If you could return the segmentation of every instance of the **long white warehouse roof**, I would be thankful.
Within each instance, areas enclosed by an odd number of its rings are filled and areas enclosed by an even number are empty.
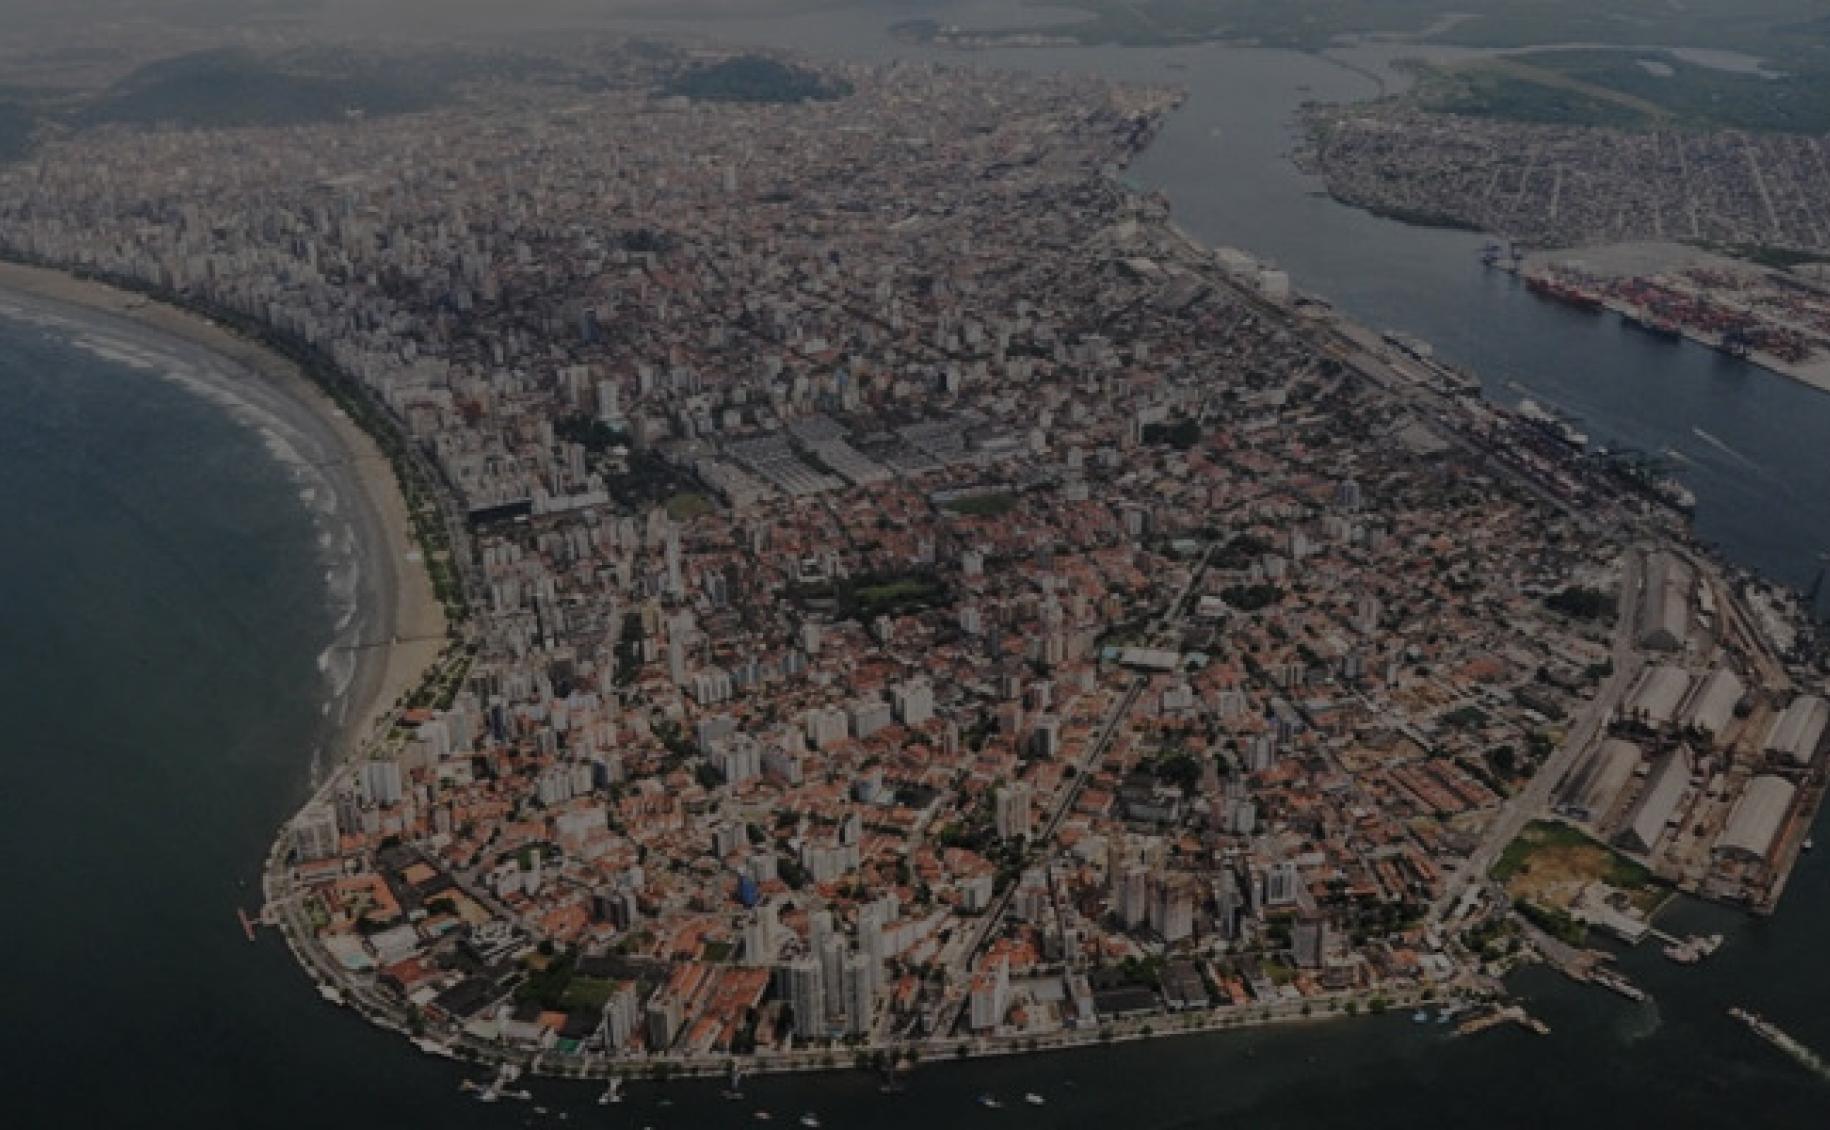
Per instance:
[[[1731,851],[1750,857],[1762,859],[1767,857],[1782,826],[1796,792],[1796,787],[1790,782],[1776,775],[1762,775],[1752,780],[1733,810],[1726,826],[1716,845],[1717,851]]]
[[[1637,745],[1617,739],[1610,739],[1603,742],[1580,763],[1565,785],[1561,805],[1564,810],[1577,819],[1597,821],[1607,814],[1632,778],[1642,759],[1642,752]]]
[[[1830,720],[1830,704],[1818,696],[1800,696],[1793,701],[1774,723],[1764,745],[1768,751],[1786,757],[1797,764],[1807,764],[1812,758]]]
[[[1735,708],[1745,692],[1743,684],[1733,672],[1726,668],[1718,668],[1702,681],[1684,711],[1684,724],[1705,731],[1713,736],[1721,734],[1732,721]]]
[[[1653,726],[1664,726],[1673,721],[1691,683],[1689,674],[1681,668],[1669,665],[1660,665],[1649,668],[1642,676],[1629,703],[1629,713],[1644,716]]]
[[[1688,786],[1693,764],[1689,749],[1681,745],[1668,752],[1655,762],[1647,777],[1644,789],[1635,804],[1620,839],[1632,849],[1648,853],[1655,849],[1667,825],[1675,814]]]
[[[1648,560],[1645,582],[1636,610],[1639,646],[1669,650],[1681,650],[1688,634],[1691,591],[1695,583],[1695,575],[1687,563],[1667,552],[1651,554]]]

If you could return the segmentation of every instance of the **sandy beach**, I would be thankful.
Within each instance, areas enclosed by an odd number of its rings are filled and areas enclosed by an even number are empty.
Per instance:
[[[311,479],[301,494],[327,522],[335,520],[340,538],[325,533],[324,544],[347,552],[349,569],[326,573],[331,598],[345,603],[337,641],[324,664],[348,673],[330,709],[332,762],[339,762],[358,749],[436,659],[445,641],[446,619],[412,538],[407,506],[389,463],[374,441],[287,359],[207,319],[166,304],[56,271],[0,262],[0,314],[39,320],[89,338],[91,348],[165,377],[181,371],[184,384],[262,431],[275,453]],[[338,592],[346,576],[350,592]]]

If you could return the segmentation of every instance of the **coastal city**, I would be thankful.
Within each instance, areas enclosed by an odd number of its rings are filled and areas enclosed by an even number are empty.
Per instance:
[[[1783,248],[1830,254],[1830,209],[1820,189],[1830,171],[1829,141],[1812,134],[1670,128],[1645,130],[1516,121],[1435,112],[1399,98],[1370,104],[1308,106],[1302,118],[1309,139],[1304,161],[1325,179],[1329,192],[1355,205],[1418,222],[1459,225],[1502,234],[1539,246],[1570,246],[1654,240],[1693,241],[1740,248]]]
[[[1664,942],[1677,962],[1706,959],[1712,940],[1663,935],[1654,914],[1674,890],[1764,914],[1777,906],[1822,798],[1829,705],[1819,644],[1798,595],[1721,564],[1688,536],[1681,498],[1594,456],[1565,420],[1497,407],[1420,344],[1355,325],[1243,251],[1202,247],[1119,175],[1179,102],[1177,90],[915,63],[826,65],[642,43],[567,59],[576,84],[497,74],[466,89],[462,106],[309,126],[84,131],[0,171],[0,250],[199,309],[292,355],[394,456],[449,636],[420,683],[362,733],[275,843],[250,931],[276,927],[324,994],[438,1053],[507,1066],[490,1099],[521,1070],[603,1078],[871,1066],[890,1075],[915,1062],[1402,1008],[1434,1021],[1538,1023],[1505,1003],[1500,976],[1530,953],[1621,992],[1637,992],[1583,948],[1587,931]],[[1750,166],[1788,225],[1824,222],[1773,159]]]

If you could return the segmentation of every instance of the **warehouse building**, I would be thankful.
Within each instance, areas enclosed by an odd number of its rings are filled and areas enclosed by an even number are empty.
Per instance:
[[[1688,786],[1694,763],[1689,747],[1679,745],[1654,762],[1641,793],[1630,812],[1625,826],[1616,838],[1619,845],[1628,850],[1649,854],[1655,849],[1666,828],[1675,816]]]
[[[1774,723],[1763,746],[1767,752],[1798,765],[1808,765],[1813,758],[1830,721],[1830,703],[1817,696],[1800,696],[1793,701]]]
[[[1732,811],[1726,826],[1716,845],[1716,851],[1721,854],[1756,861],[1765,861],[1771,852],[1796,795],[1796,786],[1777,775],[1762,775],[1751,782]]]
[[[1690,615],[1690,596],[1695,584],[1695,573],[1687,563],[1668,552],[1658,552],[1649,556],[1644,586],[1641,591],[1636,616],[1639,646],[1654,650],[1677,651],[1684,647],[1688,634]]]
[[[1685,726],[1704,733],[1713,740],[1724,732],[1734,719],[1736,709],[1745,693],[1745,687],[1737,676],[1728,668],[1718,668],[1703,680],[1694,691],[1683,712],[1682,721]]]
[[[1642,759],[1642,752],[1637,745],[1615,738],[1599,743],[1565,780],[1558,803],[1558,810],[1572,819],[1591,823],[1602,820],[1613,807],[1632,778]]]
[[[1664,728],[1675,720],[1691,684],[1690,675],[1681,668],[1669,665],[1659,665],[1646,670],[1636,685],[1628,703],[1627,715],[1655,728]]]

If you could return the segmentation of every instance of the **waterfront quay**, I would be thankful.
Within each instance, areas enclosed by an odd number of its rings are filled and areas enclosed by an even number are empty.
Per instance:
[[[1521,272],[1527,283],[1547,298],[1599,312],[1606,309],[1618,315],[1624,328],[1673,342],[1689,340],[1732,357],[1745,360],[1819,390],[1830,392],[1830,290],[1818,275],[1803,267],[1789,270],[1749,263],[1699,249],[1671,244],[1649,243],[1526,254]]]
[[[27,166],[0,172],[0,235],[10,253],[127,281],[307,351],[359,394],[454,525],[426,556],[462,626],[421,686],[384,713],[282,831],[266,864],[266,913],[326,995],[438,1052],[562,1074],[791,1070],[1025,1051],[1493,996],[1494,948],[1521,899],[1582,908],[1494,877],[1515,842],[1549,814],[1709,896],[1770,906],[1820,789],[1822,665],[1797,601],[1728,572],[1689,543],[1681,516],[1545,422],[1480,403],[1465,378],[1336,315],[1242,252],[1201,248],[1116,177],[1178,100],[1173,90],[907,64],[827,68],[820,100],[710,102],[667,94],[674,70],[721,63],[647,46],[569,60],[601,81],[563,89],[490,78],[457,109],[283,129],[98,132],[51,143]],[[1605,748],[1605,804],[1568,808],[1573,783]]]

